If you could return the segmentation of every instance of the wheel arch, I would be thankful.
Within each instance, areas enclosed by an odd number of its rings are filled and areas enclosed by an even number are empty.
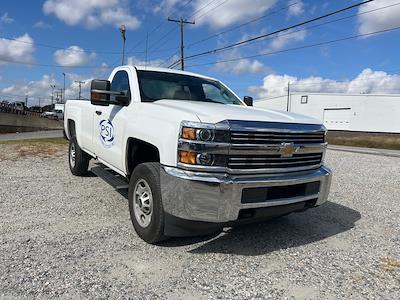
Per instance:
[[[69,139],[71,139],[71,137],[76,136],[76,132],[75,121],[71,119],[68,119],[67,122],[67,126],[66,131],[65,131]]]
[[[159,148],[155,145],[146,141],[137,138],[129,137],[126,142],[125,167],[127,176],[130,177],[135,167],[141,163],[150,162],[160,162],[160,153]]]

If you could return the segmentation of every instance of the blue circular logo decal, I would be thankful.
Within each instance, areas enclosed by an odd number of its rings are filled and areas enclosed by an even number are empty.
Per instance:
[[[107,147],[111,147],[114,143],[114,129],[113,125],[110,120],[102,120],[99,125],[100,129],[100,139],[103,145]]]

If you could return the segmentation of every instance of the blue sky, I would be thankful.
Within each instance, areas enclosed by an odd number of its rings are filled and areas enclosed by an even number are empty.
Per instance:
[[[189,17],[197,24],[185,26],[186,56],[216,48],[279,29],[359,2],[355,1],[277,0],[255,0],[251,1],[243,0],[144,0],[140,1],[114,0],[94,0],[90,1],[64,0],[26,1],[4,1],[0,9],[0,99],[14,100],[28,94],[33,104],[41,97],[49,99],[50,84],[62,87],[63,78],[62,72],[66,73],[67,98],[76,96],[78,86],[73,80],[84,80],[86,88],[91,78],[108,76],[109,68],[120,64],[121,39],[118,26],[124,23],[127,27],[127,62],[143,64],[145,57],[145,40],[148,33],[148,64],[157,66],[172,55],[172,59],[162,65],[167,66],[178,58],[179,42],[178,25],[165,19],[169,16],[174,18]],[[369,93],[400,93],[399,30],[322,46],[218,64],[200,65],[228,59],[236,59],[267,52],[272,52],[400,26],[400,0],[376,0],[368,4],[297,29],[303,30],[272,37],[250,45],[187,61],[187,70],[209,75],[220,79],[229,85],[241,96],[249,94],[256,98],[271,97],[284,93],[288,80],[297,90]],[[257,21],[230,32],[191,46],[190,44],[267,14],[269,15]],[[306,27],[355,14],[360,15],[314,28]]]

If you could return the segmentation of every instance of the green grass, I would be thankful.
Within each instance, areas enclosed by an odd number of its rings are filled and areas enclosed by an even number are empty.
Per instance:
[[[56,138],[50,138],[30,139],[15,140],[5,141],[0,141],[0,144],[41,144],[45,143],[56,144],[68,144],[68,140],[62,137],[58,137]]]
[[[352,146],[356,147],[377,148],[385,149],[400,150],[400,134],[386,134],[384,133],[380,134],[372,133],[368,133],[340,132],[328,132],[327,140],[329,144],[336,145]]]

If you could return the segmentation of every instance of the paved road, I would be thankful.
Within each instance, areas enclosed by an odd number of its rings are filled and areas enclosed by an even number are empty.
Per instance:
[[[44,131],[26,132],[16,133],[4,134],[0,134],[0,141],[8,141],[17,140],[32,139],[53,138],[62,137],[63,135],[63,131],[61,130],[50,130],[48,131]]]
[[[399,204],[400,186],[400,158],[328,150],[326,159],[334,174],[329,201],[323,206],[268,222],[237,228],[228,228],[218,236],[200,238],[172,239],[157,246],[148,245],[138,238],[132,227],[126,198],[96,176],[78,177],[72,176],[67,165],[67,146],[45,145],[38,152],[29,145],[0,145],[0,298],[11,299],[53,298],[74,299],[236,299],[400,299],[400,208]]]

